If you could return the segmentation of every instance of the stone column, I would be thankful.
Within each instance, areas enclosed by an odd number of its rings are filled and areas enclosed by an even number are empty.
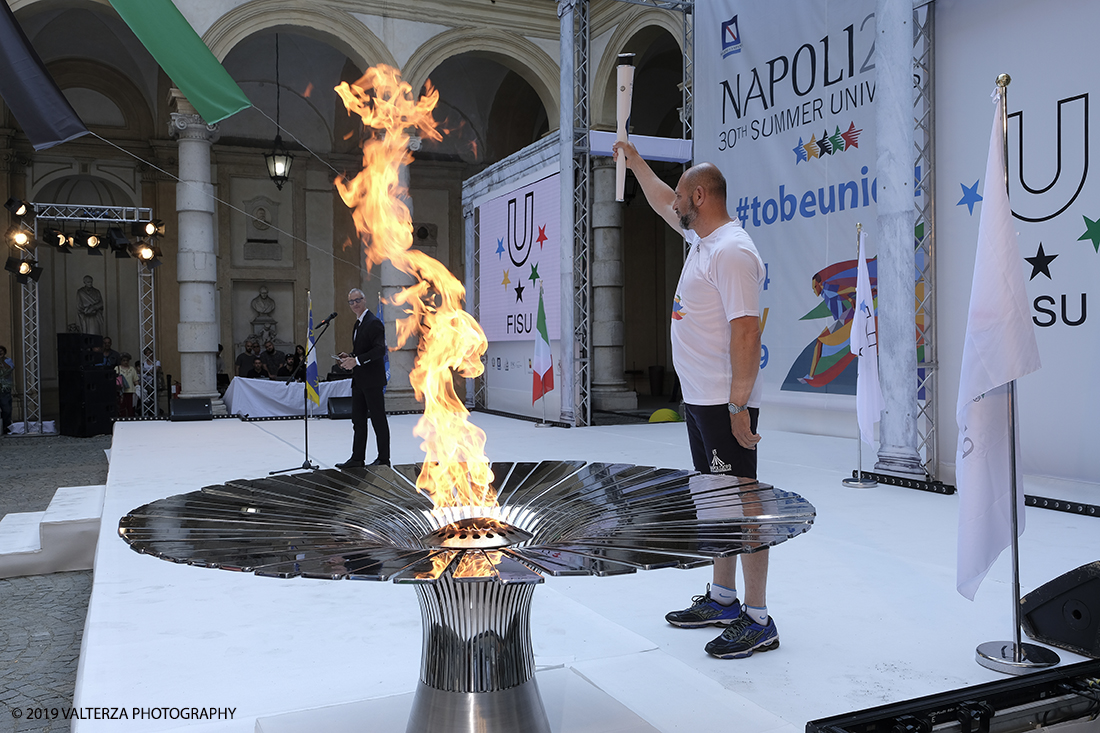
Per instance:
[[[914,180],[914,134],[912,74],[913,44],[912,9],[910,5],[886,0],[878,0],[876,15],[876,58],[877,92],[880,98],[876,102],[877,173],[878,321],[880,381],[885,404],[880,425],[880,446],[875,470],[905,476],[926,477],[916,448],[917,374],[915,333]]]
[[[592,377],[592,402],[595,409],[618,411],[637,409],[637,394],[627,387],[624,376],[623,266],[622,257],[623,203],[615,201],[615,164],[610,157],[593,158],[593,255],[591,281],[592,293],[592,306],[590,316],[592,320],[593,368]]]
[[[225,414],[225,408],[219,397],[216,385],[216,357],[219,332],[216,317],[216,255],[214,235],[214,204],[211,177],[211,146],[218,136],[217,125],[208,125],[177,89],[171,89],[171,99],[177,111],[171,114],[170,135],[179,141],[179,181],[177,185],[178,237],[178,271],[180,318],[177,334],[181,365],[181,398],[210,398],[217,414]]]

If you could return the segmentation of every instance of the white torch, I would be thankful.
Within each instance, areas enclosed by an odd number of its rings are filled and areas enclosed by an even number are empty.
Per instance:
[[[617,79],[617,102],[616,106],[617,124],[617,141],[627,141],[628,126],[631,110],[634,70],[633,61],[634,53],[618,54]],[[616,201],[623,201],[626,175],[626,161],[624,155],[619,155],[616,162]]]

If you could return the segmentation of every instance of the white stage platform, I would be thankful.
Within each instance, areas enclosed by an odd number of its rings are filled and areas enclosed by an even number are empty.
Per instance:
[[[768,601],[783,643],[778,650],[735,662],[709,658],[702,646],[719,631],[675,629],[662,616],[704,590],[711,569],[663,570],[609,578],[549,578],[534,594],[532,630],[538,668],[557,675],[553,685],[576,685],[575,675],[615,700],[659,732],[723,730],[801,733],[806,721],[1003,678],[973,661],[977,644],[1011,637],[1010,573],[1007,553],[995,566],[972,603],[954,591],[957,497],[884,486],[860,491],[840,485],[855,465],[855,440],[768,431],[765,418],[760,447],[760,480],[805,495],[819,510],[813,530],[773,550]],[[177,565],[134,553],[117,534],[117,521],[131,509],[161,497],[302,464],[302,424],[297,421],[250,422],[224,419],[204,423],[137,422],[116,424],[92,593],[81,653],[74,706],[127,709],[126,731],[281,731],[325,729],[321,709],[356,704],[361,711],[396,708],[417,683],[421,642],[419,610],[413,589],[388,583],[276,579]],[[539,428],[528,422],[478,414],[472,419],[487,431],[492,460],[582,459],[689,468],[684,424],[650,424],[579,429]],[[1063,573],[1100,557],[1100,519],[1029,508],[1021,549],[1021,577],[1024,593]],[[326,468],[348,457],[351,440],[351,421],[313,420],[309,432],[313,460]],[[211,722],[131,717],[135,708],[234,708],[233,719]],[[394,463],[416,462],[422,455],[412,431],[417,415],[391,416]],[[115,720],[73,720],[76,733],[120,730]],[[381,720],[364,713],[361,730],[382,732]],[[1027,486],[1028,493],[1049,495],[1049,485]],[[1059,649],[1064,665],[1082,659]]]

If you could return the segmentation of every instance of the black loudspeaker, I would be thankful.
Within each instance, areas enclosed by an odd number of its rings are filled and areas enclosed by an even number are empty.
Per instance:
[[[1074,569],[1034,590],[1021,600],[1022,626],[1026,634],[1032,639],[1085,656],[1100,659],[1100,560]]]
[[[170,421],[190,421],[213,420],[210,398],[177,398],[170,400]]]
[[[80,369],[97,365],[102,359],[102,347],[103,337],[98,335],[75,333],[57,333],[58,368],[63,370],[68,369]]]
[[[350,419],[352,416],[352,397],[331,397],[327,402],[329,419]]]

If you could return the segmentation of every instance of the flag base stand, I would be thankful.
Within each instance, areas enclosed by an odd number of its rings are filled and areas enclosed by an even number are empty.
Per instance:
[[[535,427],[540,428],[545,428],[554,427],[554,424],[549,422],[543,421],[534,423]]]
[[[862,469],[862,439],[857,437],[857,470],[851,478],[842,479],[842,484],[846,487],[863,489],[872,488],[878,485],[877,481],[871,478],[865,478]]]
[[[982,666],[1000,673],[1019,675],[1055,666],[1060,663],[1060,656],[1055,652],[1045,647],[1027,643],[1019,643],[1019,659],[1016,652],[1016,643],[1009,641],[982,642],[976,649],[976,662]]]

